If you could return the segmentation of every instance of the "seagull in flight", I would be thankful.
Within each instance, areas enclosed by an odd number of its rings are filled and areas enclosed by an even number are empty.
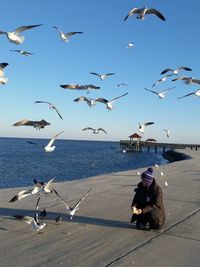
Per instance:
[[[16,52],[20,54],[26,56],[30,56],[34,54],[23,50],[9,50],[12,52]]]
[[[54,178],[50,180],[45,184],[44,182],[37,181],[36,179],[32,180],[34,181],[34,187],[32,189],[28,190],[23,190],[21,191],[11,199],[10,198],[9,203],[12,203],[22,199],[28,196],[42,193],[47,194],[48,194],[54,191],[54,189],[52,189],[52,182],[53,182],[55,178]],[[38,205],[39,201],[38,201],[36,206]]]
[[[43,119],[39,121],[33,121],[26,119],[24,119],[18,122],[13,124],[13,126],[32,126],[37,129],[39,130],[44,128],[45,126],[50,125],[50,123]]]
[[[129,50],[134,47],[135,44],[133,42],[129,42],[126,48]]]
[[[88,98],[84,96],[81,96],[79,97],[75,99],[74,98],[74,102],[86,102],[90,108],[91,107],[92,107],[96,105],[96,99]]]
[[[183,96],[176,98],[179,99],[192,95],[193,95],[197,97],[199,97],[200,95],[200,89],[194,92],[192,92]]]
[[[11,32],[0,31],[0,34],[6,34],[7,37],[9,41],[13,43],[18,45],[23,43],[25,38],[24,36],[20,36],[20,33],[26,30],[33,29],[31,28],[37,27],[42,25],[43,24],[38,24],[38,25],[22,26],[16,29]]]
[[[37,211],[36,213],[35,218],[28,216],[16,215],[12,216],[18,220],[26,222],[26,223],[31,224],[34,231],[39,232],[42,230],[44,230],[42,229],[48,225],[45,223],[40,223],[40,222],[38,218]]]
[[[172,72],[172,74],[176,75],[182,70],[188,71],[192,71],[192,69],[184,66],[182,66],[176,69],[167,68],[161,72],[161,75],[164,74],[168,72]]]
[[[165,98],[167,93],[169,93],[167,92],[171,90],[176,87],[172,87],[158,92],[145,88],[144,89],[157,95],[160,99],[164,99]]]
[[[8,82],[8,78],[4,77],[4,68],[10,64],[7,63],[0,63],[0,84],[6,84]]]
[[[53,26],[53,28],[55,28],[59,33],[61,41],[65,42],[69,42],[69,38],[73,35],[77,34],[81,34],[84,32],[76,32],[78,31],[74,32],[71,32],[65,33],[60,30],[57,26]]]
[[[153,84],[152,87],[153,87],[159,83],[166,81],[168,77],[172,76],[174,74],[169,74],[165,76],[164,76]]]
[[[45,147],[45,145],[42,145],[43,149],[44,147],[45,152],[53,152],[54,151],[56,147],[54,146],[52,146],[55,140],[58,136],[64,132],[65,131],[63,131],[59,133],[54,136]],[[34,142],[28,141],[28,142],[30,144],[37,145],[39,144]]]
[[[61,115],[55,105],[49,102],[45,101],[36,101],[33,103],[44,103],[48,104],[50,109],[54,109],[57,113],[59,117],[63,120],[62,116]]]
[[[154,122],[144,122],[146,123],[141,123],[143,124],[139,123],[139,131],[143,134],[146,126],[148,126],[154,124]]]
[[[193,77],[181,76],[179,77],[178,77],[172,80],[172,81],[183,80],[184,83],[187,84],[200,84],[200,80],[198,79],[194,79]]]
[[[69,207],[66,202],[62,199],[62,201],[64,204],[67,210],[69,210],[70,218],[72,221],[74,214],[75,216],[76,211],[79,210],[79,206],[81,203],[88,195],[91,190],[90,188],[85,195],[84,193],[84,196],[79,200],[78,201],[73,207]]]
[[[148,9],[147,7],[142,7],[144,8],[139,9],[141,8],[134,8],[128,13],[124,19],[125,22],[130,16],[134,15],[132,14],[137,14],[136,17],[138,19],[139,19],[143,20],[146,14],[151,14],[155,15],[159,18],[164,21],[166,21],[165,17],[157,10],[153,8]]]
[[[119,83],[118,82],[117,87],[126,86],[128,85],[125,83]]]
[[[168,129],[162,129],[165,131],[168,138],[170,137],[170,130]]]
[[[99,74],[94,72],[90,72],[90,74],[92,74],[98,76],[102,81],[106,79],[104,78],[108,78],[106,77],[116,74],[114,73]]]
[[[114,98],[112,100],[108,100],[104,98],[98,98],[97,97],[96,102],[100,102],[101,103],[106,104],[106,107],[108,110],[109,111],[113,109],[113,105],[112,107],[113,102],[122,97],[123,97],[128,94],[128,92],[124,94]]]
[[[94,134],[99,134],[100,132],[101,131],[102,131],[107,134],[106,130],[102,128],[97,128],[87,127],[83,129],[82,130],[82,131],[91,130],[92,130]]]
[[[75,90],[73,89],[82,90],[90,90],[88,91],[100,89],[100,87],[98,86],[96,86],[92,84],[87,85],[71,84],[67,84],[65,85],[60,85],[60,87],[64,88],[62,89],[66,89]]]

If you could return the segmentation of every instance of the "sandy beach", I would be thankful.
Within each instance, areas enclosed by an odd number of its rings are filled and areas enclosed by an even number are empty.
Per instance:
[[[10,198],[25,188],[0,189],[0,235],[1,247],[0,252],[1,262],[0,266],[27,266],[55,266],[132,266],[182,266],[199,266],[200,258],[200,228],[199,224],[200,216],[200,151],[187,149],[180,152],[190,155],[192,159],[180,161],[154,167],[154,171],[156,179],[163,189],[164,201],[166,212],[166,223],[162,230],[156,231],[140,231],[136,229],[134,224],[130,224],[131,212],[130,207],[135,187],[140,180],[137,171],[141,172],[147,168],[129,171],[107,174],[82,180],[59,183],[55,182],[54,187],[69,205],[73,205],[92,187],[90,194],[83,202],[71,221],[63,204],[55,194],[41,197],[40,209],[46,208],[48,213],[47,217],[44,221],[48,225],[41,234],[33,232],[31,226],[23,222],[13,219],[12,216],[17,214],[33,216],[37,198],[33,195],[14,203],[9,203]],[[54,219],[60,212],[63,216],[63,221],[57,225]],[[165,185],[167,180],[168,186]]]

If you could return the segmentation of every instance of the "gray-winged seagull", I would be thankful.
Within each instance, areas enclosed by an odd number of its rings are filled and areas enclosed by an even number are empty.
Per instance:
[[[66,33],[62,32],[57,26],[53,26],[53,28],[55,28],[59,33],[59,34],[61,41],[65,42],[69,42],[69,38],[73,35],[77,34],[81,34],[84,32],[77,32],[79,31],[74,32],[70,32]]]
[[[102,128],[98,128],[86,127],[87,128],[83,128],[82,131],[91,130],[92,130],[94,134],[99,134],[100,132],[101,131],[102,131],[107,134],[106,130]]]
[[[181,70],[190,71],[192,71],[192,69],[184,66],[182,66],[176,69],[167,68],[161,72],[161,75],[166,73],[170,71],[171,72],[173,72],[171,73],[177,75]]]
[[[198,79],[194,79],[193,77],[181,76],[179,77],[178,77],[172,80],[172,81],[176,81],[181,80],[186,84],[200,84],[200,80]]]
[[[90,72],[90,74],[92,74],[98,76],[102,81],[109,76],[116,74],[114,73],[113,73],[99,74],[94,72]]]
[[[98,98],[97,97],[96,102],[100,102],[101,103],[106,104],[106,107],[108,110],[109,111],[113,109],[113,105],[112,107],[113,102],[122,97],[126,96],[128,93],[128,92],[124,94],[114,98],[112,100],[108,100],[104,98]]]
[[[139,123],[139,131],[142,133],[144,133],[145,127],[151,125],[155,123],[153,122],[144,122],[146,123],[141,123],[143,124]]]
[[[46,101],[36,101],[33,103],[44,103],[48,104],[50,109],[54,109],[62,120],[64,119],[62,117],[58,110],[54,104]]]
[[[183,96],[176,98],[179,99],[189,96],[193,95],[197,97],[200,97],[200,89],[194,92],[189,93]]]
[[[171,90],[176,87],[172,87],[158,92],[145,88],[144,89],[157,95],[160,99],[164,99],[165,98],[167,93],[169,93],[167,92]]]
[[[39,130],[44,128],[45,126],[50,125],[50,123],[43,119],[39,121],[33,121],[26,119],[24,119],[18,122],[13,124],[13,126],[32,126],[37,129]]]
[[[9,50],[12,52],[16,52],[20,54],[26,56],[30,56],[34,54],[27,51],[21,50]]]
[[[151,14],[155,15],[159,18],[164,21],[166,20],[164,16],[157,10],[153,8],[148,9],[147,7],[142,7],[144,8],[139,9],[141,8],[134,8],[128,13],[124,19],[125,22],[130,16],[134,15],[132,14],[137,14],[136,17],[137,19],[141,19],[143,20],[146,14]]]

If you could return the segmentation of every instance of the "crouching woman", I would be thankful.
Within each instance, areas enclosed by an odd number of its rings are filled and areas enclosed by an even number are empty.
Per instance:
[[[163,203],[163,195],[161,187],[157,184],[155,179],[153,175],[153,169],[149,167],[146,171],[141,174],[141,181],[138,185],[135,195],[132,202],[131,208],[133,213],[131,221],[132,222],[136,221],[136,227],[141,230],[145,230],[145,226],[149,225],[149,229],[161,229],[165,222],[165,211]]]

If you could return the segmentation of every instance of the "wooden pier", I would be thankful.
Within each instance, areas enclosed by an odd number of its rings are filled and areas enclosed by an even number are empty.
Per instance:
[[[153,149],[156,153],[158,149],[162,149],[164,153],[166,149],[184,149],[188,147],[192,149],[198,150],[200,148],[200,144],[189,144],[171,143],[162,143],[152,142],[142,141],[124,140],[120,140],[120,147],[122,150],[126,150],[128,152],[135,152],[142,151],[145,147],[149,151]]]

